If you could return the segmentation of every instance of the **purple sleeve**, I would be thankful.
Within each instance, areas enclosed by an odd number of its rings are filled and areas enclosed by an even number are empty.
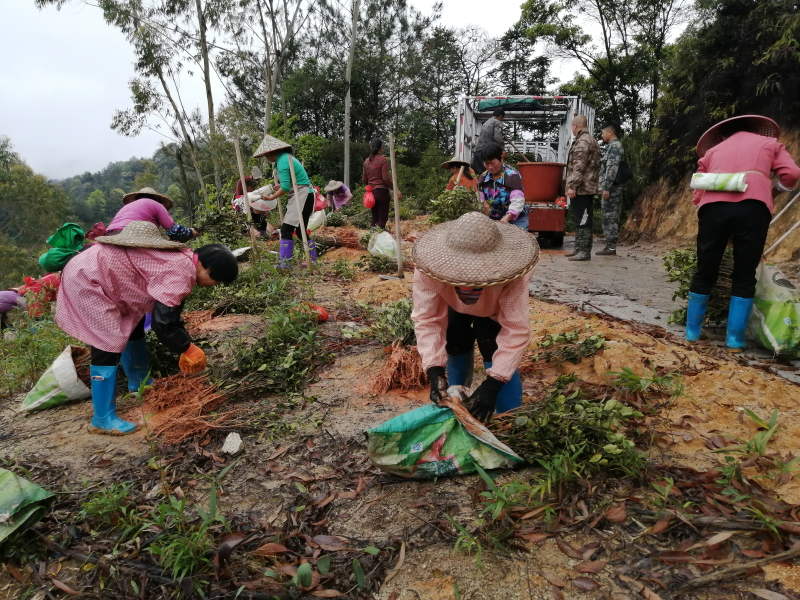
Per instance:
[[[152,210],[154,211],[154,215],[157,222],[163,229],[167,230],[173,227],[176,224],[164,206],[156,201],[152,200],[153,205]]]

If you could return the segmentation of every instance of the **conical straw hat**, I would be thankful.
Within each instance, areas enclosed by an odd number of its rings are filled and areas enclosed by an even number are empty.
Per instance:
[[[342,181],[335,180],[331,180],[324,188],[325,193],[326,192],[332,192],[340,188],[344,185]]]
[[[136,200],[144,198],[149,198],[155,200],[163,205],[168,210],[172,209],[173,203],[169,197],[159,193],[154,188],[146,187],[136,192],[134,192],[124,195],[121,202],[125,205]]]
[[[722,126],[728,124],[732,123],[737,126],[739,131],[746,131],[767,137],[777,138],[780,134],[780,126],[770,118],[759,115],[745,115],[734,117],[721,121],[710,128],[702,135],[697,144],[696,150],[699,157],[702,158],[710,149],[723,141],[722,130]]]
[[[412,254],[415,267],[432,278],[450,285],[468,287],[485,287],[503,284],[523,276],[535,267],[539,259],[539,247],[534,237],[526,231],[514,225],[493,220],[479,212],[470,212],[455,220],[435,226],[419,238],[413,247]]]
[[[291,145],[286,143],[275,137],[270,135],[265,135],[265,136],[256,151],[254,155],[255,158],[263,156],[269,153],[284,149],[291,149]]]
[[[466,161],[455,156],[449,160],[442,163],[441,166],[442,168],[447,169],[451,168],[453,165],[458,167],[463,166],[468,169],[471,165]]]
[[[120,233],[110,236],[101,236],[96,238],[95,241],[100,243],[119,246],[145,248],[160,249],[177,249],[186,248],[185,244],[168,240],[162,236],[157,225],[146,221],[132,221],[125,226]]]

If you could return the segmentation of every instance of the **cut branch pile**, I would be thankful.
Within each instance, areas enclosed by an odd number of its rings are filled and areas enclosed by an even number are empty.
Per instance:
[[[226,427],[225,423],[238,411],[234,410],[214,415],[207,414],[216,409],[226,400],[226,396],[218,392],[215,386],[209,382],[209,375],[195,376],[180,373],[166,378],[157,380],[147,395],[142,409],[145,414],[154,414],[151,431],[169,444],[175,444],[194,436],[203,436],[213,429],[218,429]]]
[[[422,367],[421,358],[415,345],[405,348],[401,342],[395,341],[391,347],[391,352],[376,378],[373,387],[374,393],[383,394],[390,390],[398,390],[404,392],[425,387],[428,383],[427,377]]]

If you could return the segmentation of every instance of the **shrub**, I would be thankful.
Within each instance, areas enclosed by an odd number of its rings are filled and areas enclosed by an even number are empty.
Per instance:
[[[382,304],[377,310],[375,316],[375,322],[371,330],[373,337],[378,341],[387,346],[397,341],[406,346],[415,345],[416,341],[413,324],[411,317],[413,306],[411,299],[406,298],[396,301]]]
[[[454,220],[469,212],[481,212],[482,206],[474,191],[459,186],[451,190],[445,190],[437,199],[430,203],[429,213],[433,222],[438,223]]]

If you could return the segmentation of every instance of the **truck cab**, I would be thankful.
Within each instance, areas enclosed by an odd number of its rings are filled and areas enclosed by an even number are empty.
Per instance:
[[[508,156],[519,160],[516,167],[522,176],[525,198],[529,213],[529,231],[538,234],[540,240],[548,240],[553,247],[563,246],[565,216],[567,203],[564,199],[564,182],[566,162],[573,137],[571,127],[572,118],[579,115],[587,116],[589,132],[593,134],[595,110],[578,96],[461,96],[458,101],[456,120],[456,155],[472,163],[481,126],[491,117],[495,108],[501,107],[506,111],[503,121],[506,140],[505,149]]]

